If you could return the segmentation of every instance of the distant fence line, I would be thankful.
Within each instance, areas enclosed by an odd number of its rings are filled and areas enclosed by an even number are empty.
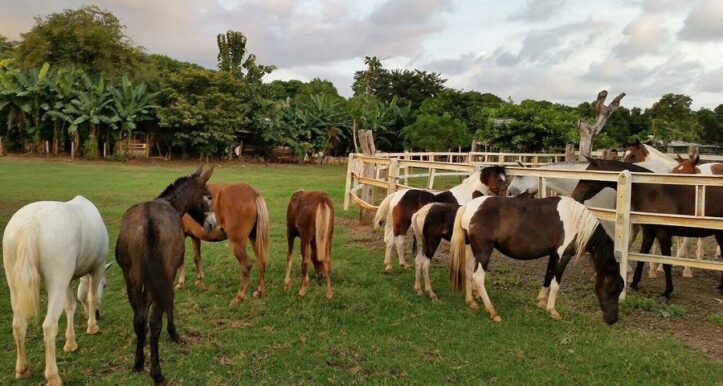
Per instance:
[[[467,153],[440,153],[382,153],[372,156],[349,154],[344,193],[344,210],[348,210],[352,202],[365,209],[376,210],[377,206],[360,198],[358,192],[365,187],[378,187],[390,194],[398,190],[410,188],[408,180],[416,178],[428,178],[427,189],[433,189],[435,176],[466,176],[490,164],[501,164],[506,166],[508,176],[533,176],[538,178],[540,197],[547,196],[545,178],[585,179],[617,182],[617,196],[616,209],[590,208],[599,219],[615,222],[615,255],[620,263],[621,274],[627,282],[628,261],[643,261],[651,263],[662,263],[695,268],[723,271],[723,262],[672,257],[632,252],[628,250],[632,224],[649,224],[707,228],[723,230],[723,218],[704,216],[706,187],[723,187],[723,178],[717,176],[635,173],[627,171],[617,172],[560,170],[541,168],[525,168],[513,166],[521,159],[523,164],[530,165],[552,162],[561,154]],[[631,211],[631,196],[634,183],[646,183],[696,186],[695,215],[681,215],[639,212]],[[365,166],[373,166],[373,173],[363,176]],[[446,157],[454,162],[429,161],[438,157]],[[425,173],[409,174],[413,169],[427,169]],[[497,156],[492,162],[477,161],[481,159],[488,160]]]

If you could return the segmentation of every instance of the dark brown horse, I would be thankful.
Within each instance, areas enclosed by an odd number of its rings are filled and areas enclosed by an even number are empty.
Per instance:
[[[685,215],[695,215],[695,186],[690,186],[659,184],[633,184],[631,195],[631,210],[643,212]],[[648,254],[655,239],[659,242],[662,255],[671,256],[672,236],[695,237],[703,237],[714,235],[719,246],[723,244],[723,231],[701,228],[646,224],[643,227],[643,237],[640,253]],[[605,187],[616,189],[618,185],[614,182],[581,180],[573,192],[572,197],[579,202],[583,202],[594,195]],[[633,164],[609,160],[599,160],[588,158],[589,164],[587,170],[619,171],[626,170],[636,172],[649,173],[649,170]],[[723,217],[723,188],[715,187],[706,188],[705,207],[705,216],[716,217]],[[666,283],[665,289],[661,296],[660,301],[666,304],[673,290],[673,285],[670,265],[664,264]],[[638,262],[633,277],[630,287],[637,290],[645,262]],[[719,288],[723,290],[723,276]]]
[[[181,215],[188,214],[207,229],[215,226],[210,193],[206,187],[206,183],[213,172],[213,167],[202,173],[202,165],[192,175],[180,178],[170,185],[154,200],[134,205],[126,211],[122,219],[116,247],[116,259],[123,272],[129,301],[134,313],[133,324],[137,339],[134,371],[143,371],[145,362],[143,349],[146,337],[146,327],[150,326],[151,365],[150,374],[156,383],[163,383],[164,379],[159,363],[159,350],[158,343],[162,325],[162,317],[165,312],[167,319],[167,329],[170,337],[175,343],[180,341],[174,321],[174,300],[173,281],[177,270],[181,265],[184,255],[184,240],[181,222]]]
[[[459,208],[456,215],[451,243],[452,256],[450,277],[453,287],[458,290],[465,286],[466,301],[472,310],[478,307],[472,296],[473,280],[476,292],[482,299],[486,309],[493,321],[501,321],[486,292],[484,281],[491,255],[494,249],[514,259],[527,260],[550,256],[543,286],[537,298],[539,307],[547,310],[554,319],[561,318],[555,308],[557,293],[563,272],[572,256],[579,256],[587,250],[592,256],[596,272],[595,291],[606,323],[612,324],[618,321],[618,299],[625,285],[619,271],[619,266],[614,257],[613,243],[596,217],[583,205],[567,197],[555,197],[536,200],[498,197],[480,197]]]
[[[404,256],[404,246],[405,236],[411,225],[412,215],[424,205],[434,202],[451,203],[459,205],[469,202],[478,194],[486,194],[505,195],[507,187],[505,168],[496,165],[487,167],[472,174],[460,184],[446,191],[440,192],[434,192],[418,189],[407,189],[398,191],[387,196],[381,203],[375,216],[373,225],[376,229],[386,222],[384,238],[386,245],[386,250],[384,263],[386,272],[392,272],[391,262],[393,249],[395,244],[400,266],[404,269],[408,268]]]
[[[195,285],[204,288],[204,278],[201,262],[200,240],[214,242],[228,239],[229,243],[241,269],[241,276],[239,290],[229,304],[234,305],[245,300],[252,264],[249,260],[246,246],[248,239],[252,240],[252,246],[256,259],[256,263],[259,273],[259,283],[253,294],[254,298],[263,295],[265,284],[265,270],[268,259],[269,239],[269,220],[267,208],[265,201],[261,194],[248,184],[242,183],[232,183],[230,184],[209,184],[208,188],[213,198],[213,204],[217,227],[213,230],[207,232],[195,221],[189,216],[183,216],[183,229],[186,236],[190,237],[192,241],[197,278]],[[176,288],[183,288],[185,281],[185,271],[182,264]]]
[[[332,201],[326,193],[318,191],[298,191],[293,194],[287,209],[287,234],[288,248],[286,274],[284,282],[285,290],[289,290],[291,279],[290,275],[293,253],[294,239],[300,237],[300,246],[302,257],[301,271],[302,279],[299,295],[301,297],[305,296],[308,282],[308,263],[312,260],[317,277],[325,276],[327,285],[326,294],[327,299],[331,300],[333,296],[330,276],[331,272],[331,245],[333,234],[334,211]]]

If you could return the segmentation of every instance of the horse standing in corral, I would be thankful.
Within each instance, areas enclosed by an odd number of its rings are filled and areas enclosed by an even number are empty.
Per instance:
[[[286,273],[284,284],[285,291],[290,288],[291,279],[290,275],[292,262],[294,241],[296,237],[300,237],[300,246],[302,258],[301,270],[302,280],[298,296],[305,297],[308,281],[308,264],[311,259],[313,263],[317,277],[324,276],[326,280],[326,296],[329,301],[333,296],[330,276],[331,272],[331,246],[333,234],[334,212],[332,201],[326,193],[317,191],[298,191],[293,194],[287,209],[287,237],[288,247]]]
[[[86,295],[82,301],[87,311],[87,334],[96,334],[99,330],[97,320],[102,293],[106,283],[105,272],[108,267],[105,262],[108,251],[108,232],[95,205],[80,195],[67,202],[40,201],[26,205],[15,213],[7,224],[3,236],[3,262],[10,293],[13,316],[13,335],[17,350],[15,373],[16,378],[29,378],[29,368],[25,353],[25,339],[28,319],[37,316],[39,304],[39,290],[41,283],[46,286],[48,297],[48,307],[46,317],[42,325],[44,337],[46,362],[44,374],[48,385],[62,385],[56,362],[55,342],[60,314],[65,310],[67,320],[65,352],[76,351],[78,347],[75,336],[74,325],[75,302],[72,281],[80,277],[87,277]]]
[[[181,218],[185,214],[189,214],[196,222],[204,224],[204,229],[209,230],[216,226],[211,201],[211,195],[205,184],[214,172],[212,167],[202,173],[203,166],[199,167],[193,174],[178,179],[170,185],[154,200],[133,205],[123,215],[116,247],[116,259],[123,272],[129,302],[133,310],[133,324],[137,339],[134,370],[143,372],[145,360],[143,351],[146,337],[146,326],[150,327],[151,366],[150,373],[155,383],[163,383],[165,379],[161,372],[159,361],[159,338],[162,327],[162,317],[165,312],[167,319],[167,331],[172,341],[179,343],[180,338],[176,330],[174,318],[174,296],[173,283],[176,272],[183,260],[185,249]]]
[[[231,300],[230,305],[236,305],[241,301],[245,300],[252,266],[246,250],[246,243],[251,239],[259,275],[259,283],[253,294],[254,298],[263,295],[265,284],[265,270],[268,259],[269,241],[269,219],[267,207],[264,199],[259,192],[249,185],[244,183],[230,183],[228,184],[211,184],[207,185],[213,198],[212,202],[217,226],[212,231],[206,231],[191,217],[187,215],[183,217],[183,225],[184,235],[191,237],[197,276],[196,285],[201,288],[205,287],[201,260],[200,241],[216,242],[228,239],[231,248],[240,266],[241,274],[239,289],[235,297]],[[183,288],[185,281],[185,270],[182,263],[176,288]]]
[[[386,272],[392,272],[391,260],[394,246],[396,247],[400,268],[408,269],[404,256],[404,246],[405,236],[411,225],[411,219],[413,214],[426,204],[434,202],[450,203],[460,205],[468,202],[473,199],[475,194],[490,195],[488,194],[503,195],[507,189],[506,174],[505,169],[501,166],[489,166],[472,174],[460,184],[446,191],[440,192],[434,192],[418,189],[404,189],[388,195],[381,203],[374,219],[374,229],[378,229],[382,223],[386,222],[384,237],[386,248],[384,264]]]
[[[631,196],[631,210],[643,212],[686,215],[695,215],[695,187],[678,185],[641,183],[633,185]],[[672,236],[693,237],[704,237],[714,235],[719,246],[723,243],[723,231],[710,229],[648,224],[642,225],[643,237],[640,253],[649,254],[654,240],[658,240],[662,255],[671,256]],[[606,187],[617,188],[616,182],[585,180],[581,180],[571,196],[580,203]],[[608,160],[599,160],[588,158],[589,163],[588,170],[620,171],[627,170],[634,172],[650,173],[651,171],[635,164]],[[723,217],[723,188],[717,187],[706,188],[705,207],[705,216],[714,217]],[[666,285],[660,299],[661,303],[667,303],[673,290],[673,285],[670,264],[664,264]],[[640,261],[637,264],[630,287],[637,290],[641,278],[644,262]],[[723,275],[718,289],[723,290]]]
[[[466,302],[472,310],[479,308],[473,297],[473,286],[493,321],[499,322],[501,319],[491,302],[484,284],[486,273],[492,252],[495,248],[505,255],[518,260],[531,260],[550,255],[543,286],[537,298],[538,306],[548,311],[553,319],[561,319],[555,307],[561,277],[571,257],[580,255],[586,251],[591,254],[597,274],[595,280],[595,290],[605,323],[614,324],[618,319],[618,298],[624,287],[624,282],[615,259],[612,239],[607,234],[598,220],[585,206],[567,197],[554,197],[534,200],[496,197],[480,197],[460,207],[456,213],[451,244],[452,254],[450,280],[454,288],[460,290],[464,285]]]

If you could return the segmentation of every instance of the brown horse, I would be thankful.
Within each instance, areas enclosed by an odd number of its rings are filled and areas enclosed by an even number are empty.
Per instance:
[[[175,342],[180,342],[174,320],[174,300],[173,281],[177,270],[181,265],[184,255],[184,240],[181,222],[181,215],[188,214],[207,229],[215,227],[210,193],[206,187],[206,183],[214,171],[212,167],[202,173],[202,165],[192,175],[180,178],[170,185],[154,200],[134,205],[126,211],[121,221],[120,231],[116,245],[116,259],[123,272],[129,301],[134,313],[133,324],[137,339],[134,371],[144,371],[144,349],[147,324],[150,328],[151,363],[150,374],[156,383],[165,382],[159,363],[159,338],[162,327],[162,315],[166,313],[168,323],[167,328],[170,338]],[[151,306],[150,321],[148,311]]]
[[[197,278],[196,285],[202,288],[205,286],[201,261],[200,240],[212,242],[228,240],[242,272],[239,290],[229,304],[234,305],[245,299],[252,265],[246,250],[247,239],[251,239],[259,275],[259,283],[252,296],[258,297],[263,294],[265,286],[265,270],[268,258],[269,240],[269,218],[266,204],[261,194],[248,184],[241,183],[217,184],[207,185],[213,198],[213,204],[217,227],[212,231],[205,232],[200,225],[189,216],[183,216],[183,228],[185,235],[192,239]],[[185,271],[182,264],[176,288],[183,288],[185,281]]]
[[[560,315],[555,308],[557,294],[562,275],[571,257],[580,255],[587,250],[592,256],[596,272],[595,290],[605,323],[614,324],[618,319],[618,298],[624,287],[624,283],[619,271],[619,266],[614,257],[613,243],[596,217],[583,205],[567,197],[554,197],[535,200],[487,196],[476,199],[460,207],[456,213],[451,242],[452,255],[450,277],[453,287],[459,291],[464,285],[466,301],[471,309],[479,308],[471,293],[474,286],[492,320],[497,322],[501,320],[490,300],[485,287],[485,275],[494,248],[513,259],[528,260],[550,256],[543,286],[537,298],[538,306],[548,311],[553,319],[559,319]]]
[[[695,187],[691,186],[660,184],[634,184],[631,195],[631,209],[635,211],[657,213],[688,215],[695,215]],[[719,246],[723,244],[723,231],[700,228],[646,224],[642,225],[643,237],[640,253],[649,253],[654,240],[658,240],[663,255],[670,256],[671,252],[672,236],[697,237],[703,237],[714,235]],[[618,185],[614,182],[586,180],[581,180],[572,193],[572,197],[579,202],[583,202],[593,196],[606,187],[616,189]],[[626,170],[636,172],[651,173],[648,169],[629,163],[607,160],[599,160],[588,158],[589,164],[587,170],[619,171]],[[723,217],[723,188],[713,187],[706,189],[705,206],[705,216],[716,217]],[[673,285],[670,264],[664,264],[666,283],[665,289],[661,296],[660,301],[666,304],[673,290]],[[630,287],[637,290],[641,276],[644,262],[638,262]],[[723,291],[723,276],[719,288]]]
[[[299,236],[302,259],[301,271],[302,281],[298,296],[305,297],[308,281],[308,264],[311,259],[313,263],[317,277],[325,276],[327,285],[326,294],[327,299],[331,300],[333,296],[330,276],[331,272],[331,245],[333,234],[334,211],[332,201],[326,193],[317,191],[298,191],[293,194],[287,209],[287,234],[288,248],[286,274],[284,282],[285,290],[289,290],[291,280],[290,275],[293,253],[294,239]]]

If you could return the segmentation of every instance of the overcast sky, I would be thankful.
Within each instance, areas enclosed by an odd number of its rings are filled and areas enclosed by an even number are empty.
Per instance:
[[[714,107],[723,102],[723,0],[617,0],[595,1],[563,0],[476,0],[463,1],[441,0],[277,0],[98,0],[94,1],[56,0],[0,0],[0,34],[16,40],[34,24],[33,17],[92,3],[111,11],[127,26],[127,35],[149,52],[161,54],[215,68],[217,51],[215,35],[230,29],[241,31],[248,37],[250,50],[257,55],[259,63],[277,65],[278,69],[266,79],[294,79],[309,80],[318,77],[333,81],[343,95],[350,95],[353,72],[364,68],[363,56],[379,56],[385,68],[417,68],[441,73],[451,87],[492,93],[518,102],[526,98],[543,99],[574,105],[593,99],[599,90],[607,89],[611,95],[627,92],[622,105],[648,107],[666,92],[684,93],[694,97],[694,107]]]

